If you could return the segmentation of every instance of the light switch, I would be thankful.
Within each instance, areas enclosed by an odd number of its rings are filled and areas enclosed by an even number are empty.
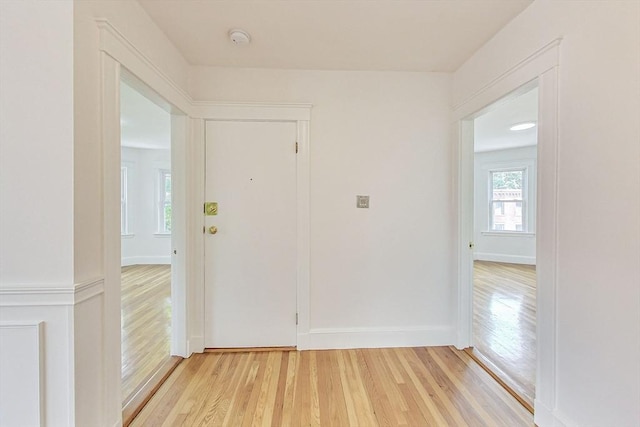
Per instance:
[[[361,195],[357,195],[357,208],[369,208],[369,196]]]

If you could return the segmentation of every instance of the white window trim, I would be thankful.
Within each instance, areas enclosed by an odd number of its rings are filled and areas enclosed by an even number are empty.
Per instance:
[[[164,196],[165,195],[164,182],[166,175],[171,176],[171,169],[162,168],[158,170],[158,176],[157,207],[157,232],[153,234],[156,236],[171,236],[171,230],[164,230],[164,207],[166,203]],[[173,188],[171,193],[173,196]],[[171,200],[168,202],[171,203]],[[173,187],[173,180],[172,185]]]
[[[535,232],[517,231],[504,231],[494,230],[492,231],[481,231],[481,235],[485,236],[494,237],[535,237]]]
[[[529,223],[529,176],[530,166],[517,163],[509,166],[499,167],[492,167],[487,169],[487,178],[488,182],[487,187],[488,207],[487,230],[480,233],[486,235],[521,236],[529,234],[535,235],[534,231],[530,230]],[[521,209],[522,213],[522,230],[493,230],[493,186],[492,175],[496,172],[506,172],[508,171],[522,171],[523,175],[522,180],[522,205]],[[521,201],[519,200],[503,200],[508,202],[511,201]]]

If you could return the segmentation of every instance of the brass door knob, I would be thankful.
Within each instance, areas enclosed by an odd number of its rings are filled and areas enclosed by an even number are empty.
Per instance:
[[[209,229],[209,233],[212,234],[216,234],[218,230],[216,226],[211,226]]]

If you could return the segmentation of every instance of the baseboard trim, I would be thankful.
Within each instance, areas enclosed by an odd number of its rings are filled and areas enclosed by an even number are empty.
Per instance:
[[[171,256],[137,256],[135,257],[130,257],[122,258],[121,262],[121,266],[142,265],[171,265]]]
[[[574,427],[578,425],[577,423],[571,421],[565,416],[553,410],[539,400],[535,399],[535,410],[534,423],[540,427]]]
[[[517,264],[536,265],[536,257],[514,255],[476,252],[474,255],[474,260],[483,261],[499,262]]]
[[[343,349],[362,348],[414,347],[429,346],[443,346],[452,345],[455,340],[453,327],[443,326],[438,327],[390,328],[355,328],[333,329],[326,328],[318,329],[311,329],[308,334],[298,334],[298,350],[305,350]]]
[[[286,352],[295,351],[298,349],[294,346],[285,346],[283,347],[255,347],[223,348],[205,348],[203,353],[235,353],[258,352]]]
[[[204,337],[202,336],[193,336],[188,340],[187,347],[187,354],[189,355],[193,353],[201,353],[203,352],[205,348],[204,341]]]

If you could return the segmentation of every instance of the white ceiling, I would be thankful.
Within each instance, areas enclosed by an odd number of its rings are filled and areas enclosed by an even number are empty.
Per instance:
[[[500,102],[493,108],[489,108],[488,112],[474,119],[474,148],[475,152],[489,151],[536,145],[537,141],[537,126],[523,131],[512,131],[508,129],[515,124],[526,122],[537,122],[538,116],[538,91],[537,87],[513,99]]]
[[[141,5],[192,65],[301,69],[435,71],[450,72],[455,70],[508,22],[530,4],[531,0],[244,0],[140,0]],[[228,38],[228,30],[239,28],[251,33],[252,41],[249,46],[235,46]]]
[[[125,147],[152,149],[170,149],[171,139],[171,117],[169,113],[128,85],[124,82],[121,82],[121,145]]]

